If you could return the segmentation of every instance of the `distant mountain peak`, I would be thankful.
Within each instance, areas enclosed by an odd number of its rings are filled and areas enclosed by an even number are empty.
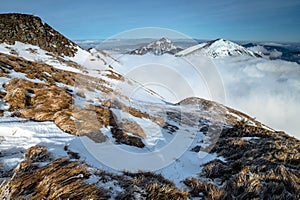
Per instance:
[[[245,55],[255,57],[259,57],[261,56],[253,52],[238,44],[222,38],[218,38],[218,39],[207,42],[190,47],[176,54],[176,56],[185,56],[195,54],[203,55],[208,56],[213,58],[224,57],[228,56]]]
[[[60,55],[73,57],[77,50],[77,45],[55,30],[50,26],[42,21],[39,17],[32,15],[26,14],[11,13],[7,14],[0,14],[0,43],[15,44],[16,41],[20,42],[38,46],[42,49],[53,53],[56,55]]]
[[[134,50],[130,52],[129,53],[129,54],[142,55],[149,53],[153,53],[155,55],[161,55],[166,53],[173,54],[174,54],[182,50],[183,49],[179,47],[174,44],[169,38],[165,37],[164,37],[160,39],[152,42],[146,45]]]

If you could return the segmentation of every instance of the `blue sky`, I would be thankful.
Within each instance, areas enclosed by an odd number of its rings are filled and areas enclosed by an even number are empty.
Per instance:
[[[40,1],[32,0],[2,0],[0,3],[0,13],[15,12],[27,13],[40,16],[43,20],[68,37],[72,39],[105,39],[121,32],[135,28],[150,27],[161,27],[176,30],[193,38],[204,39],[214,39],[222,37],[226,39],[235,40],[270,41],[283,41],[300,42],[300,0],[226,0],[188,0],[142,0],[138,1],[124,0],[88,0],[84,1],[56,0],[44,0]]]

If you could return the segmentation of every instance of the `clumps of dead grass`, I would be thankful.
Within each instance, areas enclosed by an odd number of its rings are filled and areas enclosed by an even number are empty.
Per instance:
[[[115,118],[111,110],[104,106],[96,106],[88,104],[85,108],[82,108],[77,106],[73,106],[73,99],[66,89],[53,85],[49,85],[41,83],[35,83],[22,79],[13,79],[3,86],[8,91],[4,98],[11,106],[11,111],[15,112],[15,116],[27,118],[40,121],[53,121],[63,131],[74,135],[81,136],[85,135],[97,142],[101,142],[106,141],[107,138],[101,133],[100,129],[104,126],[112,126],[112,132],[114,137],[117,138],[117,142],[119,143],[137,146],[142,148],[144,145],[140,138],[130,136],[122,131],[128,131],[141,137],[146,137],[142,129],[135,130],[138,126],[137,124],[126,122],[119,124],[116,123]]]
[[[282,132],[276,132],[256,126],[250,126],[248,123],[238,122],[232,127],[224,127],[217,141],[211,151],[225,158],[225,162],[218,159],[204,164],[199,179],[186,179],[185,184],[191,188],[190,192],[192,196],[196,196],[203,195],[204,198],[213,199],[300,199],[300,142],[295,138],[289,136]]]
[[[27,118],[39,121],[52,121],[63,131],[74,135],[81,136],[86,135],[96,142],[103,142],[108,139],[101,133],[100,129],[104,126],[112,126],[112,132],[118,143],[136,146],[141,148],[145,146],[139,137],[146,137],[141,128],[137,130],[138,125],[131,122],[122,122],[121,124],[117,124],[114,116],[111,110],[104,106],[96,106],[88,104],[85,108],[74,106],[72,96],[68,93],[67,89],[61,88],[55,85],[49,85],[41,83],[35,83],[22,79],[13,79],[3,86],[8,91],[4,98],[11,106],[11,111],[15,112],[15,116]],[[123,131],[127,131],[137,135],[138,137],[130,136]]]
[[[190,188],[190,190],[189,192],[192,197],[200,197],[206,199],[211,199],[216,200],[221,199],[225,199],[224,197],[226,193],[224,189],[216,187],[214,183],[210,182],[206,182],[198,181],[197,179],[193,178],[189,178],[185,180],[184,183],[186,185]]]
[[[33,146],[28,149],[24,155],[24,157],[26,160],[30,160],[34,162],[42,162],[50,159],[50,153],[48,151],[47,147],[41,146]]]
[[[138,142],[136,146],[143,147],[144,145],[140,138],[147,137],[141,128],[134,130],[140,126],[129,122],[122,122],[117,124],[115,118],[109,108],[119,108],[128,113],[136,117],[149,119],[162,126],[164,125],[164,120],[156,117],[151,116],[138,110],[123,104],[117,101],[110,102],[110,101],[103,102],[102,106],[96,106],[88,105],[84,108],[80,108],[73,106],[72,92],[67,88],[57,87],[56,82],[72,86],[79,84],[82,90],[86,89],[91,91],[98,90],[108,94],[115,93],[107,85],[104,80],[53,68],[53,67],[43,63],[38,63],[25,60],[25,59],[3,54],[0,53],[0,62],[2,71],[8,73],[12,70],[23,73],[30,79],[39,79],[45,83],[34,83],[28,80],[18,78],[10,80],[4,87],[7,91],[4,98],[11,106],[10,111],[12,111],[14,116],[22,117],[39,121],[53,121],[62,130],[68,133],[79,136],[86,135],[97,142],[103,142],[107,138],[101,133],[100,129],[104,126],[113,126],[113,136],[117,139],[118,143],[131,144]],[[128,135],[129,132],[136,135],[135,137]],[[79,96],[84,97],[83,92]],[[10,66],[9,70],[6,66]]]
[[[17,78],[10,80],[7,84],[3,85],[7,92],[6,96],[4,98],[11,106],[11,111],[18,111],[18,115],[22,117],[29,118],[40,121],[53,120],[54,113],[67,108],[69,108],[72,104],[73,100],[71,95],[64,90],[54,85],[50,86],[45,84],[41,84],[33,83],[29,81],[22,79]]]
[[[125,189],[123,193],[119,194],[115,199],[136,199],[137,196],[139,200],[140,199],[148,199],[150,200],[163,199],[167,200],[168,199],[180,200],[187,199],[189,195],[188,192],[179,189],[175,187],[174,183],[171,182],[160,175],[149,172],[145,172],[133,173],[125,172],[124,175],[130,178],[124,178],[120,185]]]
[[[59,82],[68,85],[74,85],[76,74],[77,73],[57,69],[49,65],[42,62],[35,62],[26,60],[20,57],[18,57],[1,53],[0,54],[0,62],[4,66],[9,66],[11,71],[12,70],[26,74],[26,77],[32,79],[36,79],[47,82],[49,84],[55,84],[55,82]]]
[[[0,191],[0,198],[3,199],[73,199],[108,199],[107,192],[104,188],[99,188],[95,185],[90,184],[85,181],[90,175],[84,163],[71,161],[66,158],[57,159],[42,167],[38,165],[38,162],[44,161],[44,155],[49,155],[46,148],[38,146],[36,147],[32,147],[26,152],[25,156],[28,160],[23,161],[16,169],[12,178],[3,184]]]
[[[160,175],[149,172],[140,172],[136,173],[124,172],[120,174],[115,174],[100,170],[94,169],[79,161],[72,161],[66,158],[53,159],[45,147],[41,146],[35,146],[28,149],[25,155],[25,160],[19,164],[16,168],[11,179],[1,183],[0,194],[0,198],[21,199],[107,199],[111,198],[116,199],[148,199],[150,200],[165,199],[183,200],[189,198],[189,193],[178,189],[173,183]],[[91,175],[93,173],[93,179],[95,183],[89,183],[86,181]],[[71,152],[66,145],[65,151]],[[115,186],[108,187],[107,184]],[[45,161],[48,162],[45,166]]]
[[[105,74],[108,78],[117,80],[124,81],[124,77],[120,74],[113,71],[109,69],[109,70],[104,71],[107,73]]]

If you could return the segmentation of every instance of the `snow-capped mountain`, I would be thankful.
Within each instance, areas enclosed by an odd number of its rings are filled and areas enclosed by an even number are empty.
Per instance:
[[[175,104],[162,101],[159,96],[134,80],[119,73],[118,68],[123,67],[118,61],[104,52],[96,49],[84,50],[58,33],[56,39],[45,45],[38,42],[47,40],[50,33],[34,35],[37,28],[42,27],[39,18],[25,15],[20,16],[15,14],[0,16],[1,34],[11,34],[13,40],[1,35],[0,53],[0,199],[181,199],[196,198],[221,199],[270,197],[270,191],[282,191],[271,196],[278,199],[288,196],[292,199],[299,199],[298,177],[299,165],[299,140],[267,127],[248,115],[215,102],[195,97],[188,98]],[[132,92],[137,88],[141,90],[139,94],[143,101],[131,98]],[[54,46],[61,42],[66,41],[63,51]],[[156,99],[155,104],[148,99]],[[21,33],[17,27],[23,27]]]
[[[230,56],[245,55],[255,57],[259,57],[261,56],[247,49],[240,45],[230,41],[222,39],[218,39],[206,43],[202,43],[198,45],[190,47],[186,49],[175,54],[177,56],[198,55],[203,55],[215,58]]]
[[[170,39],[164,37],[160,39],[152,42],[147,45],[141,47],[130,52],[129,53],[129,54],[142,55],[149,53],[153,53],[155,55],[161,55],[166,53],[173,54],[174,54],[182,50],[182,48],[176,46]]]

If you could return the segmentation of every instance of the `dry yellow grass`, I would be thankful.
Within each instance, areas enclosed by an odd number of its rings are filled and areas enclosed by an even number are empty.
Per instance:
[[[138,196],[138,199],[147,199],[152,200],[163,199],[167,200],[171,199],[178,200],[183,200],[187,199],[189,195],[186,191],[180,190],[171,182],[160,175],[149,172],[143,172],[133,173],[125,172],[115,174],[100,170],[94,169],[90,171],[91,166],[87,167],[85,163],[78,161],[71,161],[67,158],[60,158],[53,160],[47,149],[42,146],[35,146],[28,149],[25,155],[25,160],[17,166],[11,179],[7,179],[2,184],[0,188],[0,199],[8,198],[13,199],[110,199],[134,199]],[[78,154],[69,150],[66,146],[65,151],[74,159],[79,159]],[[88,183],[86,180],[92,175],[93,173],[93,180],[96,180],[97,185]],[[110,189],[104,189],[102,185],[107,186],[105,185],[113,183],[115,187],[110,187]],[[121,189],[114,190],[116,187]]]
[[[48,155],[47,149],[43,147],[38,146],[32,147],[27,151],[25,156],[26,160],[18,165],[11,180],[2,185],[0,196],[1,199],[78,199],[107,199],[108,197],[105,190],[84,181],[90,175],[83,163],[70,161],[66,158],[61,158],[53,161],[43,167],[39,167],[37,162],[44,161],[45,156]]]
[[[190,192],[192,196],[198,196],[203,193],[204,198],[213,199],[300,199],[300,140],[289,136],[282,132],[275,132],[256,126],[251,126],[246,123],[237,123],[232,127],[224,127],[216,143],[213,147],[211,152],[219,155],[225,158],[225,162],[217,159],[203,165],[203,169],[200,175],[199,179],[186,179],[185,184],[191,188]],[[246,139],[243,137],[258,137],[258,139]],[[212,180],[216,182],[208,182]]]
[[[121,96],[111,89],[106,81],[99,78],[95,78],[84,75],[57,69],[51,66],[41,62],[33,62],[17,57],[0,53],[0,62],[1,66],[10,66],[9,70],[3,67],[1,68],[4,73],[8,72],[12,70],[23,73],[29,78],[44,81],[44,83],[34,83],[30,81],[18,78],[10,80],[4,87],[8,91],[5,95],[5,100],[12,106],[11,110],[14,116],[23,117],[34,120],[41,121],[53,121],[63,131],[76,135],[89,135],[93,140],[102,141],[104,140],[103,134],[99,131],[102,126],[110,126],[114,127],[114,137],[118,137],[118,142],[131,145],[138,141],[138,147],[143,147],[144,145],[139,138],[146,138],[145,134],[139,125],[135,123],[125,122],[116,123],[116,119],[109,108],[116,108],[128,113],[136,117],[149,119],[156,123],[162,127],[166,125],[164,119],[150,115],[139,110],[126,105],[116,100],[110,100],[101,102],[103,106],[98,106],[88,105],[84,108],[77,109],[73,104],[73,100],[72,96],[67,88],[61,88],[56,85],[56,82],[71,86],[79,87],[81,91],[87,90],[90,91],[99,90],[106,94],[107,100],[111,96]],[[121,75],[116,73],[111,70],[107,70],[106,73],[111,78],[123,81],[124,79]],[[138,137],[133,137],[128,135],[129,131]],[[80,96],[84,98],[84,94],[81,92]],[[78,68],[77,65],[72,67]]]

